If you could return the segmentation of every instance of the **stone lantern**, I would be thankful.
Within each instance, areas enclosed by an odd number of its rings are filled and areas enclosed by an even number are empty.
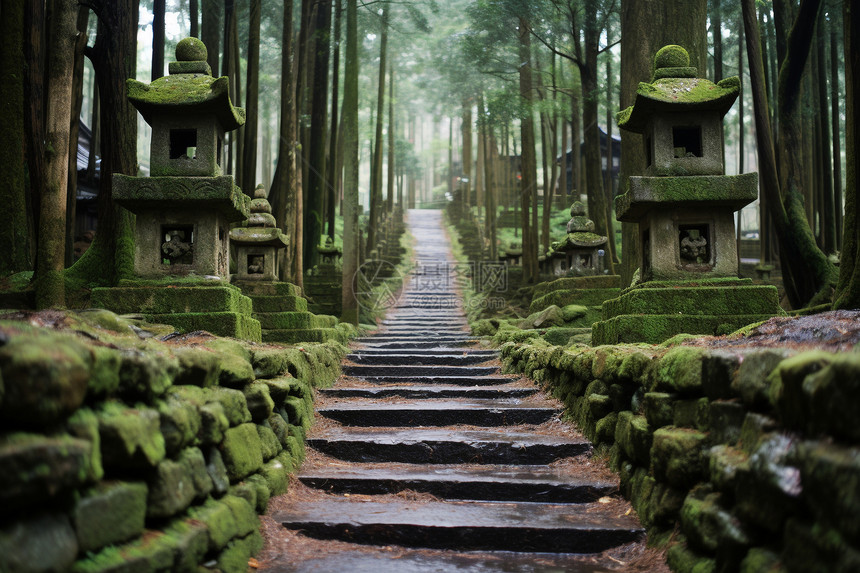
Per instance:
[[[638,223],[641,243],[639,266],[641,281],[721,277],[737,277],[738,259],[733,213],[757,198],[757,173],[725,177],[722,119],[739,95],[739,81],[735,76],[716,83],[696,77],[696,68],[689,67],[689,56],[681,46],[666,46],[657,52],[653,84],[639,84],[633,106],[618,114],[618,127],[644,136],[647,166],[643,177],[630,177],[628,191],[616,200],[617,219],[624,222]]]
[[[603,303],[603,320],[592,329],[592,344],[614,344],[620,342],[660,342],[676,334],[723,334],[781,312],[775,287],[756,286],[748,279],[738,279],[738,257],[733,213],[757,198],[757,173],[725,176],[722,119],[738,97],[740,85],[737,76],[715,83],[696,77],[698,69],[691,67],[687,51],[672,44],[657,51],[652,83],[639,83],[633,106],[617,114],[619,128],[644,135],[646,167],[644,176],[630,177],[627,192],[616,199],[617,220],[638,224],[640,240],[639,280],[618,298]]]
[[[589,275],[600,274],[602,271],[599,251],[607,242],[607,237],[594,234],[595,227],[593,221],[586,216],[584,203],[577,201],[572,204],[570,211],[571,218],[567,224],[567,235],[553,251],[564,253],[564,259],[555,263],[556,272],[566,273],[572,270],[578,275]]]
[[[278,281],[278,250],[285,248],[288,244],[288,239],[277,227],[275,217],[271,214],[272,208],[267,199],[267,194],[262,184],[256,187],[250,209],[250,216],[243,226],[233,228],[230,232],[230,240],[236,250],[237,273],[232,277],[237,281]]]
[[[113,174],[113,198],[120,205],[136,214],[134,265],[134,278],[123,278],[116,287],[92,289],[92,305],[123,313],[140,314],[149,321],[169,324],[182,331],[205,330],[217,335],[261,341],[261,324],[251,316],[252,302],[236,286],[229,284],[229,224],[248,219],[251,200],[234,184],[232,176],[222,174],[220,164],[224,134],[241,126],[245,122],[244,110],[233,106],[229,98],[227,77],[213,78],[206,60],[206,46],[195,38],[186,38],[176,45],[176,61],[169,64],[169,75],[146,84],[131,79],[127,81],[128,98],[152,127],[150,177],[133,177],[120,174]]]
[[[206,46],[195,38],[187,38],[178,43],[176,50],[177,61],[169,64],[169,75],[147,84],[128,79],[128,98],[152,127],[150,177],[114,176],[114,200],[136,214],[134,273],[139,276],[152,278],[181,275],[212,276],[229,280],[229,224],[247,219],[249,200],[234,183],[232,176],[222,174],[220,166],[224,134],[243,125],[245,120],[244,110],[233,106],[229,98],[228,77],[213,78],[206,60]]]

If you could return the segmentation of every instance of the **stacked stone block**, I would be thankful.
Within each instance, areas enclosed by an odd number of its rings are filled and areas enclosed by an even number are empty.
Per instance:
[[[852,408],[860,398],[860,355],[773,349],[714,350],[689,346],[663,348],[642,346],[562,347],[533,343],[505,343],[501,352],[508,369],[529,375],[559,398],[597,449],[608,452],[611,466],[620,473],[622,493],[631,501],[655,543],[668,544],[667,561],[674,572],[727,571],[766,572],[853,571],[860,567],[860,489],[860,438]]]
[[[205,336],[181,345],[137,338],[126,324],[127,337],[98,324],[65,319],[87,335],[32,327],[25,322],[0,320],[0,464],[4,469],[0,474],[0,571],[198,571],[201,565],[222,571],[246,571],[249,557],[262,546],[257,514],[265,511],[269,498],[286,491],[288,476],[304,458],[304,437],[312,419],[312,385],[332,383],[339,373],[339,361],[346,349],[336,343],[289,348],[242,344],[236,341]]]

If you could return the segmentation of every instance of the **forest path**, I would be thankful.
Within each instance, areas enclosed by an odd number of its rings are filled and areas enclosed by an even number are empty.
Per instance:
[[[261,569],[284,572],[322,572],[537,571],[599,572],[640,570],[629,562],[642,561],[645,535],[629,505],[618,494],[617,478],[600,461],[591,459],[591,444],[569,424],[560,421],[561,405],[538,390],[531,380],[500,373],[496,350],[480,349],[470,337],[457,282],[458,276],[440,211],[410,211],[408,227],[416,237],[416,267],[377,335],[357,340],[343,365],[343,376],[333,388],[319,391],[315,425],[308,435],[309,455],[288,494],[272,501],[263,525],[267,543],[259,559]]]

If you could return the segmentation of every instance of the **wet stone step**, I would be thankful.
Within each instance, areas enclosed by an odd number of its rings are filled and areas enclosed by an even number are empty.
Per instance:
[[[445,426],[461,424],[476,426],[499,426],[525,424],[542,424],[561,412],[556,408],[536,407],[514,403],[505,403],[500,400],[478,400],[467,401],[426,401],[407,403],[354,402],[323,407],[316,410],[322,415],[348,426]]]
[[[416,465],[400,465],[394,468],[380,468],[354,464],[350,468],[339,467],[307,468],[302,470],[298,477],[306,485],[333,493],[349,493],[370,495],[391,494],[409,490],[430,494],[443,499],[498,501],[522,501],[552,503],[589,503],[614,493],[617,489],[616,483],[582,480],[544,466],[493,466],[464,469],[460,466],[435,466],[431,469]]]
[[[495,359],[494,355],[467,354],[436,354],[398,353],[377,354],[357,352],[347,355],[346,359],[357,364],[370,365],[409,365],[418,366],[435,365],[462,366],[475,365]]]
[[[464,387],[453,385],[422,386],[414,385],[412,386],[394,386],[363,388],[353,387],[340,387],[317,390],[321,395],[338,398],[377,398],[400,397],[414,399],[443,399],[447,398],[470,399],[510,399],[523,398],[533,395],[537,392],[537,388],[486,388]]]
[[[444,548],[459,550],[505,550],[531,552],[597,553],[615,546],[642,538],[645,534],[635,519],[615,516],[597,504],[576,505],[508,502],[504,503],[470,502],[375,502],[355,503],[341,498],[320,502],[303,502],[294,504],[289,510],[275,513],[272,517],[288,528],[301,530],[303,534],[314,537],[380,545],[391,544],[414,547]]]
[[[481,376],[498,373],[499,369],[494,366],[418,366],[401,365],[391,366],[367,365],[346,365],[342,367],[343,373],[349,376],[361,377],[374,376]]]
[[[345,461],[422,463],[435,464],[470,463],[479,464],[515,464],[522,465],[547,464],[558,459],[584,454],[592,451],[589,441],[521,432],[502,432],[414,428],[379,431],[362,428],[337,428],[322,431],[314,437],[308,437],[307,444],[318,451]]]
[[[481,387],[507,384],[511,382],[511,378],[500,376],[398,376],[362,376],[361,380],[373,384],[401,384],[408,383],[420,385],[430,385],[434,384],[447,385],[470,386],[483,386]]]
[[[419,356],[462,355],[469,355],[482,356],[494,358],[499,356],[499,351],[492,349],[462,348],[451,347],[447,348],[441,347],[433,349],[421,349],[410,351],[407,354]],[[370,348],[361,348],[354,351],[355,354],[370,355],[382,355],[397,354],[401,351]]]
[[[419,341],[415,340],[403,341],[395,341],[385,342],[383,338],[377,339],[365,339],[370,341],[362,343],[369,349],[384,350],[392,350],[434,349],[453,346],[459,344],[464,347],[472,342],[469,338],[451,339],[443,341]]]

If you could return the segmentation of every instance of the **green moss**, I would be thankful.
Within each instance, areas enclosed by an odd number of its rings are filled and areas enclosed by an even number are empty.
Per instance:
[[[690,65],[690,59],[687,50],[681,46],[677,45],[666,45],[658,50],[654,58],[654,64],[656,68],[687,67]]]
[[[260,469],[263,463],[262,448],[259,435],[254,424],[247,423],[224,431],[224,438],[219,448],[221,453],[231,481],[237,481]]]

